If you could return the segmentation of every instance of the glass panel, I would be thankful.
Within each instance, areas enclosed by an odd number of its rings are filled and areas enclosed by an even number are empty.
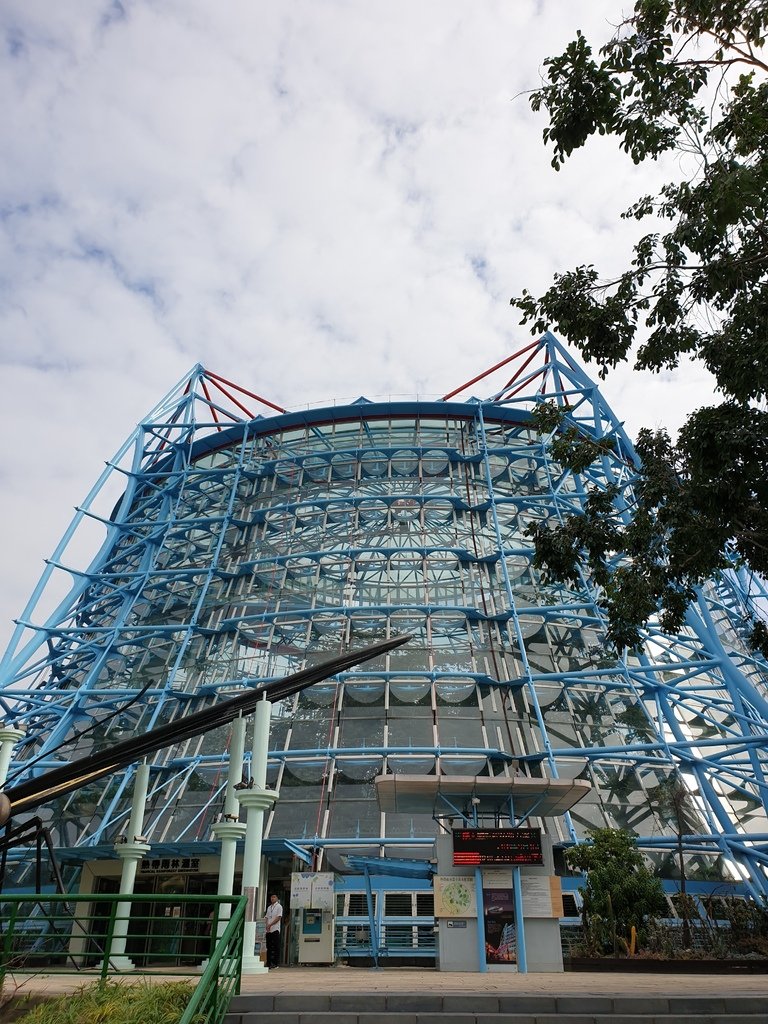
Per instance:
[[[388,732],[388,745],[396,747],[427,747],[432,748],[434,744],[432,716],[426,717],[417,716],[416,713],[427,709],[413,707],[406,716],[401,718],[393,717],[391,711],[387,718]]]

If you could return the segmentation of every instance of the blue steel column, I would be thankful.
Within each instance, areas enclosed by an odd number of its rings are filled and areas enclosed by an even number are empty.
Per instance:
[[[526,948],[524,930],[524,908],[521,871],[519,866],[514,866],[513,871],[513,885],[517,941],[517,953],[518,973],[528,973]]]
[[[378,934],[379,924],[375,911],[369,867],[365,865],[364,872],[367,911],[368,913],[370,938],[371,946],[371,951],[375,969],[379,969],[379,938]]]
[[[475,880],[475,890],[477,910],[477,942],[478,968],[479,972],[483,973],[487,972],[486,952],[485,948],[486,944],[483,894],[482,871],[481,867],[476,867],[474,872]]]

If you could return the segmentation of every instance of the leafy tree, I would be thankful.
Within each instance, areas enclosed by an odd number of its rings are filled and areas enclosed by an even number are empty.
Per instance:
[[[575,578],[583,554],[604,591],[610,639],[619,649],[637,647],[647,618],[661,608],[663,628],[679,629],[696,587],[725,564],[725,547],[757,573],[768,573],[768,115],[768,61],[762,49],[768,29],[767,0],[636,0],[633,11],[596,56],[581,32],[561,56],[545,61],[546,84],[531,95],[531,106],[550,116],[543,138],[553,147],[555,169],[595,134],[614,136],[636,164],[672,150],[692,172],[687,179],[666,184],[657,195],[640,197],[623,216],[637,221],[654,220],[653,229],[636,244],[630,266],[613,280],[603,280],[592,264],[556,275],[552,286],[539,298],[526,291],[512,301],[535,334],[552,324],[605,373],[632,357],[636,368],[654,371],[677,367],[682,356],[700,360],[713,374],[722,400],[691,413],[674,444],[666,431],[641,430],[636,446],[641,462],[632,524],[619,522],[614,492],[591,495],[584,513],[556,534],[541,525],[533,529],[537,564],[558,579]],[[566,423],[560,455],[577,472],[601,453],[599,445]],[[756,615],[750,625],[751,643],[768,657],[768,628]],[[563,415],[545,407],[539,426],[562,426]]]
[[[623,938],[628,945],[632,928],[641,929],[647,919],[663,915],[667,910],[662,885],[645,864],[633,837],[624,831],[608,828],[597,828],[589,831],[591,842],[577,845],[566,851],[566,859],[569,866],[586,872],[586,880],[582,892],[582,914],[585,932],[595,935],[594,922],[610,923],[614,952],[617,938]]]

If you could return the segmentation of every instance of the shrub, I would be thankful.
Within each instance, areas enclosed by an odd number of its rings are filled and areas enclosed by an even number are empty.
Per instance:
[[[21,1018],[19,1024],[177,1024],[194,990],[190,982],[154,983],[143,980],[135,983],[109,982],[84,987],[77,992],[64,995],[41,1003]]]
[[[566,858],[569,866],[586,871],[587,877],[581,892],[583,901],[582,914],[585,944],[593,955],[628,950],[633,927],[640,933],[648,920],[664,914],[667,906],[661,883],[647,868],[632,836],[620,830],[605,828],[590,830],[591,842],[578,845],[567,851]]]

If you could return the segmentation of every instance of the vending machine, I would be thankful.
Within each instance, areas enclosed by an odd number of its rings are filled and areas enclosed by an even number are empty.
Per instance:
[[[324,963],[332,963],[334,958],[335,907],[334,878],[333,872],[294,872],[291,877],[291,909],[297,912],[298,920],[298,960],[299,964]]]

